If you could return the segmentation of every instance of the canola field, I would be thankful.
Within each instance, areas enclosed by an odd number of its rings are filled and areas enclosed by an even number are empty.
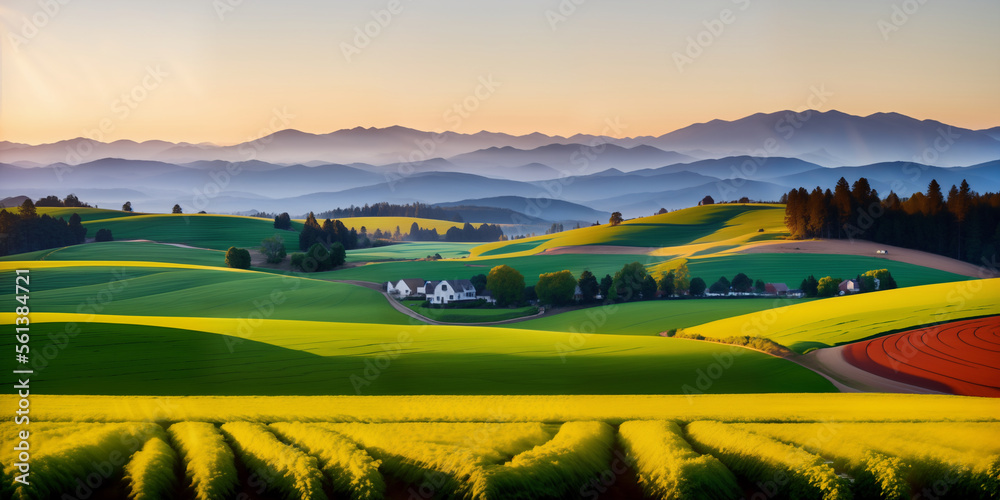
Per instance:
[[[430,497],[474,499],[600,497],[609,491],[620,497],[730,499],[759,494],[765,497],[830,499],[861,498],[903,499],[932,491],[939,498],[986,499],[1000,494],[1000,424],[995,401],[956,397],[921,398],[882,395],[882,404],[872,404],[867,395],[843,395],[840,401],[821,401],[795,395],[716,398],[695,403],[701,413],[685,412],[680,401],[651,401],[618,418],[595,418],[594,404],[614,401],[582,398],[550,402],[575,418],[520,421],[519,417],[537,417],[536,402],[513,396],[496,400],[439,401],[421,401],[423,409],[442,412],[437,420],[378,423],[335,414],[339,402],[320,402],[328,412],[326,420],[290,419],[297,407],[284,397],[270,401],[286,410],[285,419],[274,421],[251,414],[236,416],[247,404],[240,399],[206,404],[201,410],[216,411],[214,419],[198,413],[177,413],[169,420],[134,412],[130,415],[105,407],[104,419],[124,418],[128,421],[100,423],[87,421],[97,415],[75,414],[31,423],[31,483],[19,482],[17,447],[22,440],[12,422],[0,424],[0,490],[7,499],[42,499],[82,490],[101,497],[118,492],[131,499],[164,498],[230,499],[254,491],[257,498],[359,499],[405,498],[409,492],[423,491]],[[765,407],[790,405],[827,411],[822,419],[797,421],[795,415],[768,410],[757,411],[758,422],[734,421],[733,403]],[[920,422],[898,422],[900,406],[910,411],[924,405],[964,416],[965,422],[941,421],[943,412],[925,414]],[[500,401],[505,408],[480,421],[462,421],[458,407],[481,412]],[[376,402],[386,416],[407,417],[391,399]],[[41,419],[60,415],[43,401]],[[663,412],[651,419],[647,412],[655,407]]]

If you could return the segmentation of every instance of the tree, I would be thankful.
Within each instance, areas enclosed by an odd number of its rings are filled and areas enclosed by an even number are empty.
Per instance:
[[[487,278],[486,274],[482,274],[473,275],[470,279],[471,284],[472,283],[476,290],[477,294],[482,294],[486,289]]]
[[[621,212],[617,212],[613,212],[609,220],[609,223],[613,226],[620,225],[624,220]]]
[[[872,290],[888,290],[897,288],[897,284],[888,269],[880,269],[876,270],[870,270],[864,273],[861,277],[871,277],[873,281],[873,285],[875,280],[877,280],[877,288],[872,285]]]
[[[343,264],[346,258],[346,253],[342,244],[338,242],[331,244],[329,249],[325,247],[322,243],[316,242],[303,254],[293,254],[291,260],[292,266],[307,272],[327,271]]]
[[[534,287],[537,297],[541,304],[547,304],[555,306],[567,305],[573,301],[575,289],[577,285],[577,281],[573,276],[571,272],[567,270],[557,272],[540,274],[538,282]]]
[[[703,279],[699,277],[694,277],[690,282],[690,294],[693,296],[703,296],[706,288],[706,284]]]
[[[818,292],[818,281],[813,275],[809,275],[808,277],[803,280],[799,288],[802,289],[806,297],[816,297]]]
[[[751,203],[748,197],[744,196],[738,200],[738,203],[745,204]]]
[[[689,290],[690,284],[690,274],[685,261],[678,268],[674,270],[674,290],[677,295],[683,294]]]
[[[808,221],[806,229],[809,236],[816,237],[823,237],[823,233],[827,223],[826,219],[828,211],[824,194],[821,188],[817,186],[810,195],[807,203]]]
[[[674,272],[675,271],[671,270],[661,277],[658,283],[658,290],[663,293],[664,298],[668,298],[674,295],[675,289],[675,277]]]
[[[648,273],[643,279],[640,291],[642,300],[651,300],[655,299],[658,286],[656,279]]]
[[[839,294],[839,285],[843,280],[839,278],[833,278],[829,276],[820,278],[818,282],[817,293],[818,297],[832,297]]]
[[[656,215],[660,215],[668,213],[668,210],[665,208],[661,208],[656,214]]]
[[[530,302],[531,301],[537,301],[538,299],[534,286],[526,286],[523,290],[523,296],[522,300]]]
[[[606,276],[601,279],[599,287],[600,293],[602,297],[605,301],[609,300],[610,289],[611,289],[613,283],[613,279],[610,274],[606,274]]]
[[[114,241],[111,230],[106,228],[103,228],[98,230],[95,236],[95,242],[105,242]]]
[[[600,292],[600,286],[596,277],[590,270],[584,270],[579,278],[578,285],[581,291],[582,301],[587,302],[593,301]]]
[[[752,289],[754,285],[753,280],[743,273],[738,273],[733,279],[731,285],[734,291],[740,293],[749,293]]]
[[[714,199],[709,195],[707,195],[699,202],[699,206],[706,205],[711,205],[715,203]]]
[[[37,218],[37,211],[34,203],[29,199],[25,199],[20,208],[19,214],[21,219],[26,220]]]
[[[759,294],[761,294],[765,293],[766,287],[765,283],[761,280],[759,279],[755,281],[754,287],[754,291]]]
[[[926,197],[924,201],[923,213],[927,215],[935,215],[941,212],[944,207],[944,201],[942,192],[939,184],[936,179],[932,179],[928,186]]]
[[[709,287],[709,291],[714,294],[725,295],[729,293],[729,287],[728,280],[724,281],[725,279],[724,277],[719,280],[715,282]]]
[[[133,209],[130,201],[126,201],[123,205],[122,207],[122,211],[129,212],[133,212]]]
[[[72,234],[73,242],[74,244],[83,243],[88,229],[82,225],[82,220],[78,213],[74,212],[71,216],[69,221],[68,228]]]
[[[523,299],[525,284],[524,277],[516,270],[506,265],[500,265],[492,268],[488,274],[486,287],[492,294],[498,305],[502,307],[519,304]]]
[[[274,221],[274,228],[282,230],[292,230],[290,215],[286,212],[276,215]]]
[[[225,261],[228,267],[240,269],[249,269],[251,262],[250,254],[248,250],[234,247],[230,247],[227,251],[225,257]]]
[[[175,204],[172,209],[172,213],[175,214],[181,214],[183,213],[182,209],[179,204]]]
[[[274,264],[282,262],[286,256],[286,251],[283,240],[280,235],[276,234],[274,236],[263,239],[261,243],[260,252],[265,256],[267,264],[268,263]]]
[[[60,207],[64,206],[63,202],[55,195],[50,195],[39,199],[35,204],[36,207]]]
[[[72,194],[67,195],[62,204],[66,207],[83,207],[88,206],[80,201],[76,195],[71,193]]]
[[[641,295],[643,282],[647,275],[647,273],[643,265],[638,262],[632,262],[623,266],[614,276],[611,288],[609,292],[609,297],[612,301],[619,302],[626,302],[638,300]]]

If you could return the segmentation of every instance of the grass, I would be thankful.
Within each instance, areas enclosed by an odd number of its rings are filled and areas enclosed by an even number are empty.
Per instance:
[[[746,299],[708,299],[658,300],[620,304],[600,305],[541,318],[501,326],[523,329],[623,335],[654,335],[670,329],[690,327],[711,321],[799,302],[784,299],[778,300],[771,298],[750,298]]]
[[[687,264],[692,277],[702,277],[709,286],[724,275],[731,281],[736,274],[743,272],[752,278],[770,282],[786,283],[790,289],[797,289],[803,280],[812,273],[817,279],[827,276],[849,279],[872,269],[889,269],[900,287],[923,285],[968,280],[968,277],[939,270],[891,260],[860,256],[827,254],[774,254],[758,253],[688,259]],[[675,262],[652,267],[653,271],[666,271],[677,266]]]
[[[109,214],[90,214],[91,218],[85,220],[84,224],[88,229],[88,235],[93,236],[100,228],[110,229],[116,240],[146,239],[161,242],[179,243],[202,248],[225,250],[231,246],[244,247],[258,247],[262,239],[278,234],[284,238],[286,249],[290,252],[298,250],[298,231],[302,229],[303,220],[292,220],[293,231],[278,230],[273,227],[273,220],[244,216],[209,214],[148,214],[128,216],[113,214],[125,214],[117,211],[101,211]],[[442,236],[450,227],[461,227],[464,223],[407,217],[363,217],[341,219],[345,226],[359,230],[363,225],[371,234],[377,229],[392,231],[399,225],[401,232],[408,232],[411,225],[416,221],[421,228],[436,228]]]
[[[413,320],[392,308],[380,293],[366,288],[352,285],[264,273],[230,271],[226,270],[114,266],[75,267],[70,261],[65,266],[34,270],[31,274],[31,312],[91,312],[104,314],[239,318],[246,322],[258,317],[285,319],[391,324],[411,324]],[[13,283],[15,272],[0,269],[0,277]],[[14,289],[10,288],[0,295],[0,299],[12,303]]]
[[[1000,314],[1000,278],[928,285],[824,299],[714,321],[685,329],[689,333],[718,338],[734,335],[759,335],[769,338],[798,352],[814,347],[825,347],[853,342],[887,332],[913,328],[924,325],[980,316]]]
[[[273,220],[251,217],[204,214],[156,214],[98,220],[85,222],[84,226],[88,228],[88,235],[93,236],[100,229],[110,229],[115,240],[128,240],[143,239],[161,242],[179,243],[196,247],[218,250],[225,250],[232,246],[247,248],[259,247],[261,240],[279,234],[284,239],[286,250],[290,252],[298,250],[298,232],[274,229]],[[297,230],[301,228],[301,223],[292,221],[293,227]]]
[[[423,301],[403,301],[402,304],[415,312],[433,320],[451,323],[479,323],[500,321],[532,315],[538,313],[538,308],[534,306],[515,308],[449,309],[422,307]]]
[[[421,259],[430,255],[439,254],[444,258],[457,258],[469,255],[469,250],[479,245],[475,243],[431,242],[408,242],[380,247],[351,250],[347,251],[347,262],[358,262]]]
[[[538,255],[480,260],[457,259],[453,260],[375,263],[357,267],[337,270],[317,275],[330,279],[381,282],[406,278],[416,278],[428,280],[459,279],[467,279],[478,274],[487,274],[492,267],[503,264],[509,265],[520,272],[524,277],[527,285],[536,284],[539,274],[569,269],[577,278],[583,271],[588,269],[600,278],[607,274],[612,275],[626,264],[637,261],[647,264],[655,264],[670,258],[629,255],[606,255],[563,254],[559,255]]]
[[[679,394],[695,392],[715,393],[832,392],[834,387],[820,376],[793,363],[753,351],[712,343],[653,337],[586,335],[483,327],[435,326],[391,326],[367,324],[261,320],[244,329],[238,319],[32,313],[32,327],[58,335],[69,330],[73,336],[47,367],[36,369],[32,382],[54,394],[160,395],[407,395],[440,394],[496,395],[513,394]],[[707,379],[706,371],[724,359],[731,366],[715,379]],[[0,348],[11,349],[15,339],[11,335],[0,340]],[[12,325],[13,313],[4,313],[0,319]],[[38,348],[44,350],[46,340],[38,339]]]
[[[124,241],[114,241],[112,242],[90,243],[0,257],[0,261],[70,261],[99,260],[132,262],[141,261],[150,261],[207,266],[225,267],[225,251],[194,248],[185,248],[167,244],[148,242]]]
[[[836,393],[832,394],[758,394],[672,395],[520,396],[342,396],[298,397],[292,396],[258,397],[194,396],[181,398],[54,395],[40,394],[33,396],[32,425],[47,421],[104,421],[163,420],[166,413],[171,421],[178,418],[217,423],[234,421],[285,422],[291,420],[306,422],[539,422],[555,423],[584,420],[597,420],[616,425],[629,420],[652,420],[669,419],[684,423],[707,419],[723,422],[943,422],[946,429],[957,422],[1000,422],[1000,399],[936,395]],[[10,409],[17,404],[18,396],[0,394],[0,404]],[[947,429],[939,435],[949,436]]]
[[[774,239],[786,235],[783,205],[758,204],[750,205],[734,204],[696,207],[658,215],[630,220],[616,226],[605,224],[520,240],[484,244],[472,250],[473,257],[485,257],[502,254],[516,256],[535,254],[549,248],[586,245],[613,245],[643,247],[667,247],[745,239],[752,237],[761,238],[763,233]],[[764,233],[757,232],[764,228]]]
[[[82,222],[111,219],[123,217],[129,217],[143,214],[132,212],[124,212],[124,211],[82,207],[36,207],[36,211],[40,215],[46,214],[56,219],[63,218],[68,221],[73,213],[77,213],[81,218]],[[10,206],[6,210],[11,211]],[[13,211],[19,213],[19,209]]]

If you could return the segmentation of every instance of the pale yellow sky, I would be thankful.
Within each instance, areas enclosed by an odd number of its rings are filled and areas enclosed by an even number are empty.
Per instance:
[[[781,0],[641,1],[579,0],[437,1],[388,0],[349,2],[237,0],[86,0],[44,11],[36,0],[11,0],[0,9],[4,27],[0,65],[0,139],[34,144],[84,136],[107,141],[120,139],[234,143],[271,132],[275,109],[294,115],[287,127],[321,134],[343,128],[399,125],[434,131],[570,134],[607,133],[606,120],[616,119],[627,126],[618,136],[659,135],[693,123],[807,106],[814,86],[831,94],[819,107],[863,115],[887,110],[975,129],[1000,125],[1000,1],[976,0],[925,3],[909,13],[893,10],[905,2],[850,0]],[[376,36],[358,37],[366,28]],[[217,6],[239,4],[228,11]]]

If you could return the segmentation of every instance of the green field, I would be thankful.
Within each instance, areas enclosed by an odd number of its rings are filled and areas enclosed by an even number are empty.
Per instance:
[[[413,319],[394,310],[379,292],[358,286],[265,273],[199,269],[178,269],[122,266],[106,267],[68,267],[38,269],[31,273],[31,292],[32,312],[83,312],[124,315],[237,318],[252,319],[258,316],[282,319],[391,324],[411,324]],[[0,271],[0,278],[14,283],[14,271]],[[0,301],[14,302],[11,287],[0,296]]]
[[[480,327],[434,326],[395,326],[265,320],[246,333],[238,328],[239,320],[178,318],[175,327],[162,318],[120,317],[128,324],[108,324],[118,316],[93,318],[48,367],[32,376],[32,383],[56,394],[161,395],[249,395],[562,394],[683,394],[685,385],[692,387],[715,360],[737,352],[730,367],[701,392],[711,393],[834,392],[832,385],[820,376],[793,363],[753,351],[713,343],[654,337],[587,335]],[[35,313],[34,327],[51,332],[63,332],[68,321],[79,322],[85,315]],[[0,349],[12,349],[13,335],[0,340]],[[181,329],[179,325],[200,325],[200,329]]]
[[[440,254],[442,258],[457,258],[469,255],[469,250],[479,245],[478,243],[427,242],[409,242],[380,247],[351,250],[347,251],[346,262],[356,262],[402,260],[421,259],[436,254]]]
[[[83,222],[102,220],[141,215],[147,215],[134,212],[125,212],[117,210],[111,210],[95,208],[79,207],[36,207],[36,210],[39,215],[46,214],[54,218],[63,218],[68,221],[73,213],[77,213]],[[89,236],[93,237],[93,233]]]
[[[273,220],[249,217],[196,214],[165,214],[163,215],[144,215],[92,221],[84,223],[88,230],[88,235],[93,236],[100,229],[110,229],[115,240],[132,240],[139,239],[184,244],[196,247],[220,250],[225,250],[232,246],[244,248],[258,248],[263,239],[279,234],[284,239],[286,250],[290,252],[298,250],[298,231],[275,230]],[[301,228],[301,223],[292,221],[293,226],[296,230]]]
[[[520,240],[485,244],[473,250],[473,256],[489,256],[503,254],[529,255],[550,248],[586,245],[612,245],[646,247],[666,247],[724,241],[735,239],[743,240],[750,237],[774,239],[788,235],[784,223],[784,206],[760,204],[752,205],[740,205],[735,204],[697,207],[664,214],[630,220],[616,226],[605,224]]]
[[[898,286],[903,287],[968,280],[968,277],[925,267],[884,259],[850,255],[804,254],[779,254],[754,253],[692,259],[687,261],[691,277],[702,277],[709,286],[722,276],[732,280],[737,273],[744,272],[753,279],[760,279],[766,282],[777,282],[786,283],[790,289],[797,289],[808,275],[814,275],[817,279],[827,276],[849,279],[872,269],[889,269]],[[661,268],[665,270],[675,266],[664,263]]]
[[[422,307],[423,301],[403,301],[402,304],[417,313],[433,320],[450,323],[480,323],[500,321],[532,315],[538,312],[538,308],[534,306],[515,308],[450,309]],[[518,326],[523,323],[513,323]]]
[[[581,272],[588,269],[600,278],[607,274],[612,275],[626,264],[637,261],[651,265],[669,259],[669,257],[658,257],[627,255],[607,255],[562,254],[558,255],[538,255],[478,260],[458,259],[454,260],[375,263],[357,267],[337,270],[319,274],[324,278],[342,280],[357,280],[375,282],[383,282],[408,278],[416,278],[428,280],[457,279],[467,279],[478,274],[486,274],[495,266],[506,264],[517,270],[524,276],[526,284],[531,285],[537,282],[539,274],[569,270],[578,278]]]
[[[805,301],[809,299],[740,298],[736,299],[693,299],[659,300],[597,306],[501,326],[535,330],[623,335],[655,335],[670,329],[689,327],[720,319]]]
[[[164,262],[208,266],[225,267],[225,251],[194,248],[187,248],[166,244],[137,241],[114,241],[84,244],[0,257],[0,261],[30,261],[34,260],[55,261],[73,261],[96,260],[133,262],[137,261],[154,262]]]
[[[684,329],[688,332],[716,338],[734,335],[757,335],[769,338],[798,352],[848,343],[889,332],[966,318],[1000,314],[1000,278],[913,287],[817,300],[764,311],[726,318]]]

